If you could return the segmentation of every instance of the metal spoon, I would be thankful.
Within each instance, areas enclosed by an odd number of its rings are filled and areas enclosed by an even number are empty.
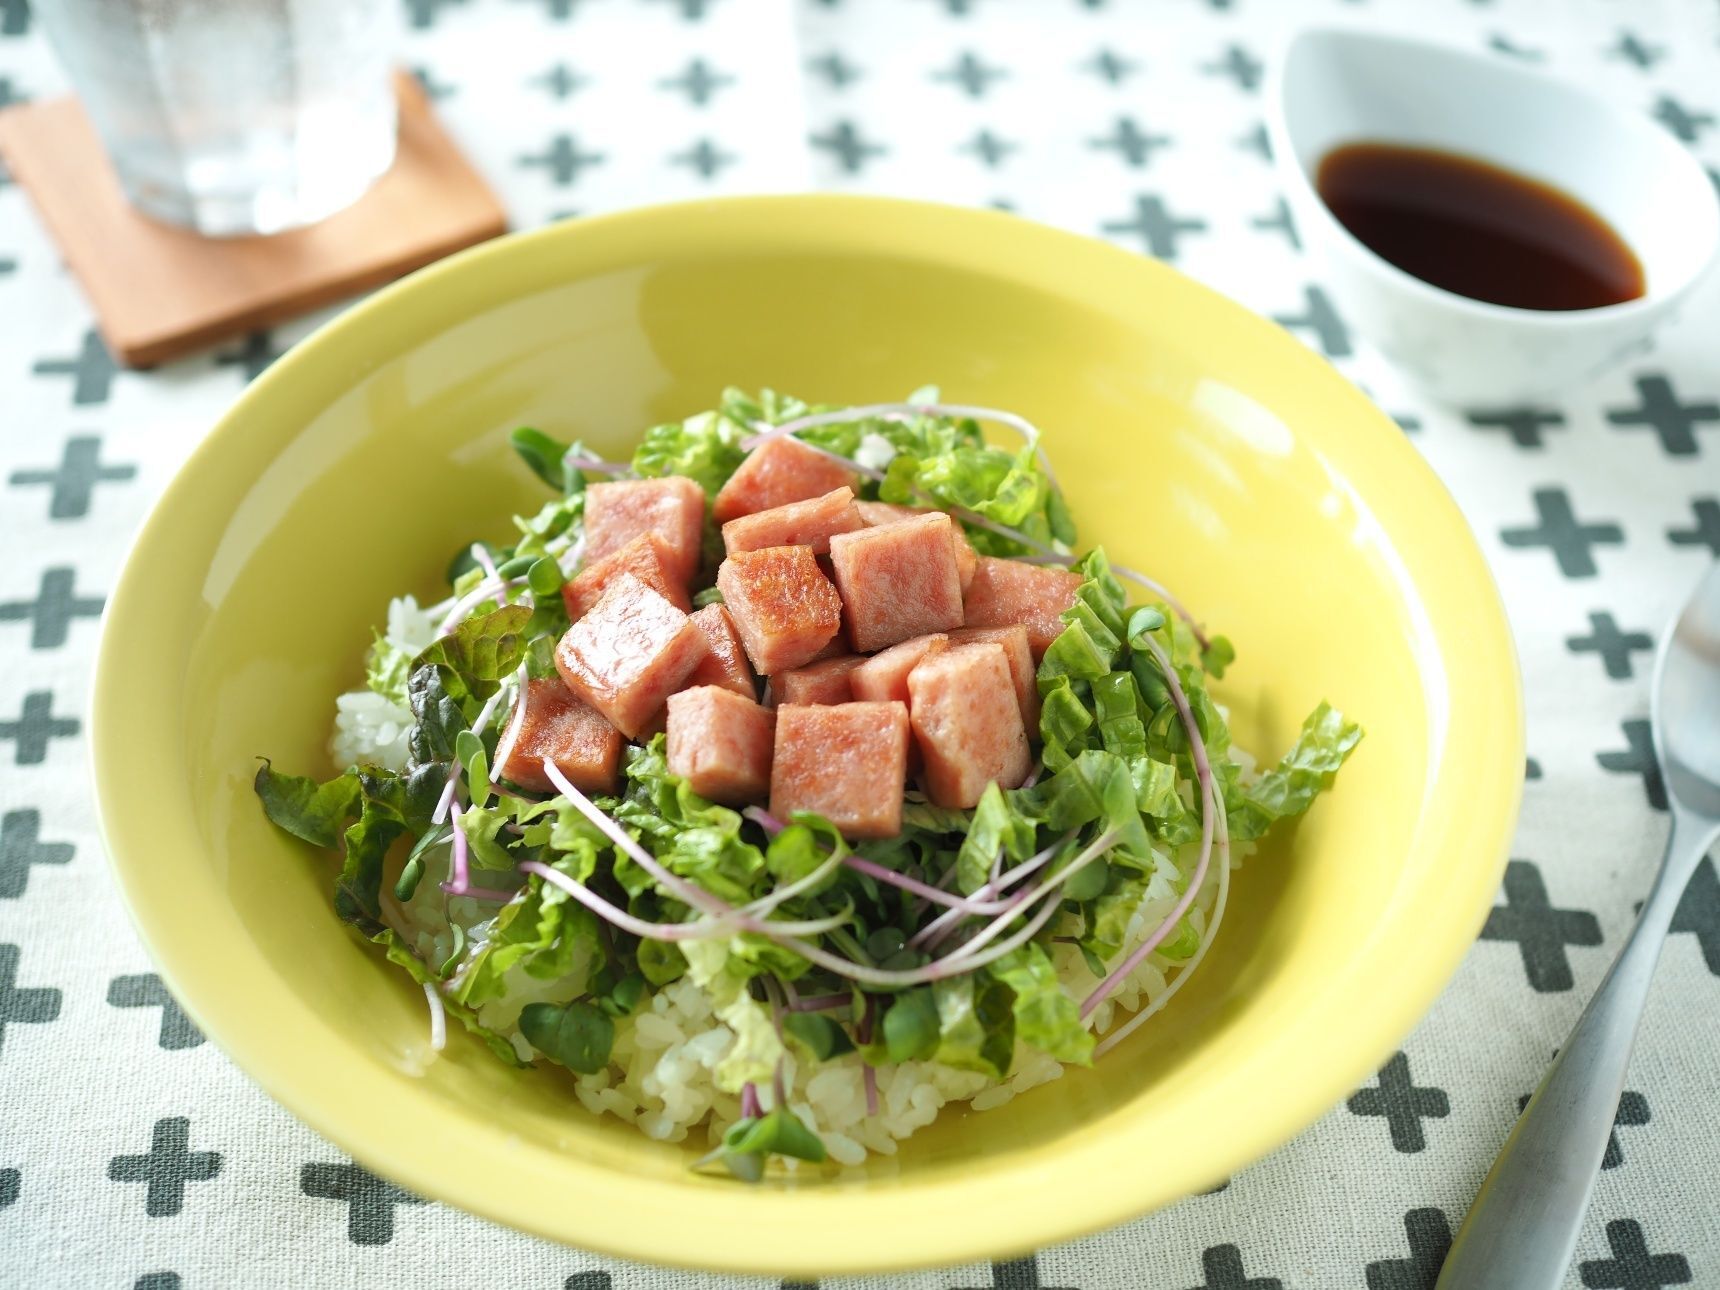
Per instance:
[[[1632,933],[1504,1145],[1456,1237],[1437,1283],[1437,1290],[1550,1290],[1563,1284],[1623,1090],[1629,1057],[1658,957],[1679,899],[1704,854],[1720,835],[1720,565],[1712,566],[1659,646],[1653,684],[1652,715],[1654,742],[1671,809],[1672,828],[1661,868]]]

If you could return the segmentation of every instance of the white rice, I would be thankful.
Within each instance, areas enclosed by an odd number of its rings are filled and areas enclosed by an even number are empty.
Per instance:
[[[629,1121],[653,1139],[715,1144],[740,1114],[739,1079],[719,1077],[719,1070],[737,1053],[737,1032],[718,1015],[719,1003],[689,975],[657,991],[640,1013],[618,1022],[610,1066],[597,1074],[574,1076],[574,1093],[587,1110]],[[933,1122],[946,1105],[964,1103],[975,1111],[991,1110],[1064,1073],[1063,1063],[1018,1043],[1010,1075],[1001,1080],[923,1060],[877,1069],[879,1112],[868,1115],[860,1058],[853,1054],[804,1068],[790,1050],[783,1065],[789,1107],[823,1139],[831,1158],[841,1166],[859,1166],[871,1154],[894,1154],[899,1142]],[[447,851],[426,855],[426,870],[412,901],[396,908],[399,930],[425,962],[442,964],[454,949],[451,919],[466,928],[467,947],[484,943],[496,905],[442,894],[438,884],[447,875]],[[369,762],[394,768],[404,765],[411,713],[367,689],[339,696],[333,747],[338,765]],[[479,1021],[508,1036],[523,1059],[534,1053],[516,1027],[520,1011],[532,1001],[566,1002],[583,992],[585,964],[566,977],[545,982],[516,967],[507,975],[504,996],[481,1007]],[[1157,953],[1149,956],[1087,1020],[1097,1033],[1163,994],[1177,963]],[[386,640],[414,652],[434,639],[435,622],[409,597],[390,604]],[[1164,863],[1148,884],[1148,894],[1129,925],[1128,940],[1136,939],[1165,916],[1177,900],[1171,863]],[[1075,945],[1058,942],[1049,947],[1060,977],[1073,998],[1084,999],[1098,983]],[[1187,918],[1203,936],[1217,887],[1217,867],[1211,870]],[[1175,858],[1182,867],[1193,865],[1197,849],[1191,844]],[[1233,869],[1254,848],[1243,843],[1232,848]],[[767,1079],[759,1084],[760,1100],[769,1108],[772,1095]]]

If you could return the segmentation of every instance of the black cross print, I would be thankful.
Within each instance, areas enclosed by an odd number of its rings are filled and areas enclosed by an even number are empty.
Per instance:
[[[1646,1098],[1639,1092],[1628,1090],[1622,1093],[1615,1115],[1613,1128],[1610,1133],[1600,1169],[1607,1170],[1617,1168],[1625,1161],[1618,1133],[1619,1127],[1637,1127],[1648,1124],[1651,1118],[1650,1111]],[[1517,1108],[1519,1115],[1527,1106],[1533,1095],[1525,1094],[1518,1097]]]
[[[1712,858],[1703,858],[1681,897],[1670,926],[1671,932],[1689,932],[1695,935],[1705,963],[1710,973],[1720,977],[1720,874]]]
[[[1424,1207],[1411,1210],[1403,1218],[1411,1254],[1407,1259],[1392,1259],[1370,1262],[1365,1269],[1366,1290],[1433,1290],[1452,1241],[1448,1218],[1438,1207]]]
[[[15,1168],[0,1168],[0,1209],[5,1209],[16,1202],[21,1192],[21,1172]]]
[[[1542,62],[1545,58],[1545,51],[1517,44],[1504,34],[1494,33],[1489,38],[1487,44],[1491,50],[1502,55],[1526,62]]]
[[[1260,122],[1245,135],[1241,136],[1235,141],[1238,147],[1255,153],[1263,160],[1269,162],[1273,159],[1270,137],[1264,122]]]
[[[990,169],[996,169],[1020,146],[995,134],[988,127],[977,132],[973,138],[957,148],[957,152],[973,155]]]
[[[158,1119],[154,1126],[151,1150],[147,1154],[118,1156],[109,1161],[108,1176],[112,1181],[147,1184],[145,1211],[149,1217],[174,1216],[183,1210],[187,1183],[213,1180],[222,1168],[222,1154],[215,1151],[189,1152],[189,1119],[182,1116]]]
[[[696,57],[676,76],[660,80],[658,84],[660,88],[683,91],[693,105],[702,107],[708,104],[717,91],[734,83],[734,76],[713,69],[703,58]]]
[[[1669,129],[1682,142],[1691,143],[1697,141],[1702,131],[1714,125],[1716,117],[1710,112],[1689,110],[1671,96],[1663,95],[1656,100],[1652,115]]]
[[[982,1288],[968,1287],[952,1287],[952,1290],[1057,1290],[1057,1288],[1045,1286],[1041,1280],[1035,1254],[1024,1258],[1006,1261],[994,1261],[991,1266],[991,1286]]]
[[[598,1269],[571,1274],[564,1282],[563,1290],[611,1290],[612,1278],[610,1273]],[[784,1283],[785,1289],[788,1283]]]
[[[584,0],[544,0],[547,13],[550,19],[555,22],[563,22],[570,19]]]
[[[818,1285],[816,1281],[811,1282],[784,1280],[778,1290],[818,1290]]]
[[[1605,51],[1609,56],[1629,62],[1642,70],[1648,70],[1665,55],[1664,46],[1645,43],[1633,32],[1621,31],[1617,41]]]
[[[1563,426],[1566,420],[1563,413],[1555,409],[1527,407],[1467,412],[1465,416],[1471,425],[1481,428],[1505,430],[1516,447],[1523,448],[1544,448],[1543,430]]]
[[[966,17],[971,11],[971,0],[939,0],[948,15],[955,17]]]
[[[1009,78],[1009,72],[1004,68],[986,65],[971,51],[963,51],[951,68],[932,72],[929,78],[936,82],[956,85],[968,95],[976,99],[982,97],[990,87],[992,82]]]
[[[1525,780],[1530,781],[1538,781],[1544,776],[1540,763],[1534,757],[1527,757],[1525,764]]]
[[[181,1290],[182,1282],[178,1273],[171,1271],[159,1271],[142,1275],[134,1284],[133,1290]]]
[[[1397,1152],[1416,1153],[1425,1149],[1426,1141],[1421,1122],[1425,1118],[1446,1118],[1450,1109],[1448,1096],[1442,1088],[1416,1086],[1411,1076],[1407,1055],[1400,1050],[1379,1070],[1377,1086],[1360,1089],[1348,1099],[1347,1106],[1352,1113],[1363,1116],[1382,1117],[1386,1120],[1392,1145]]]
[[[1280,195],[1276,200],[1275,208],[1270,214],[1250,218],[1250,227],[1263,232],[1279,232],[1285,237],[1292,250],[1301,250],[1301,244],[1288,202]]]
[[[52,713],[53,697],[51,691],[33,691],[24,696],[20,717],[15,720],[0,721],[0,741],[10,739],[15,741],[14,763],[18,765],[35,765],[44,761],[51,739],[76,736],[81,728],[77,718],[55,717]]]
[[[1582,1283],[1591,1290],[1660,1290],[1664,1287],[1691,1283],[1691,1271],[1687,1259],[1679,1254],[1650,1255],[1640,1223],[1634,1220],[1619,1220],[1606,1223],[1606,1234],[1612,1257],[1607,1259],[1583,1261],[1578,1267]]]
[[[1202,65],[1200,69],[1204,74],[1232,77],[1243,91],[1252,92],[1258,88],[1264,71],[1264,65],[1240,45],[1232,44],[1226,50],[1223,57],[1216,62]]]
[[[9,77],[0,77],[0,108],[27,101],[28,96],[17,90]]]
[[[1553,908],[1537,865],[1525,860],[1513,860],[1508,863],[1503,883],[1506,903],[1490,910],[1479,939],[1517,942],[1529,984],[1537,993],[1565,992],[1573,987],[1573,977],[1566,946],[1596,947],[1603,941],[1596,915],[1587,911]]]
[[[1720,557],[1720,500],[1711,497],[1695,499],[1691,504],[1696,523],[1689,529],[1667,528],[1667,538],[1672,544],[1678,546],[1705,546],[1715,557]]]
[[[303,1193],[316,1198],[344,1201],[348,1204],[347,1234],[351,1243],[363,1245],[386,1245],[394,1236],[394,1206],[401,1204],[422,1205],[424,1200],[376,1176],[354,1163],[330,1163],[314,1162],[302,1166],[300,1184]]]
[[[536,155],[522,155],[517,160],[518,165],[548,168],[553,184],[564,186],[576,183],[585,168],[603,163],[606,159],[603,153],[581,151],[578,144],[570,135],[563,133],[556,135],[544,153]]]
[[[431,101],[438,102],[447,98],[456,92],[457,87],[450,83],[439,80],[429,66],[417,65],[411,69],[414,78]]]
[[[734,163],[737,159],[733,154],[722,151],[709,138],[701,138],[689,149],[681,153],[672,155],[669,159],[672,164],[690,167],[704,179],[713,179],[723,167]]]
[[[1619,629],[1610,613],[1589,613],[1591,632],[1588,636],[1567,636],[1565,645],[1573,653],[1597,653],[1602,660],[1607,676],[1613,679],[1627,679],[1633,676],[1634,669],[1631,657],[1633,653],[1653,651],[1654,641],[1650,635],[1639,631],[1624,632]]]
[[[587,79],[563,63],[558,62],[544,72],[532,78],[529,83],[546,89],[559,101],[564,100],[588,83]]]
[[[172,1051],[197,1047],[204,1042],[204,1035],[183,1011],[155,973],[116,977],[110,982],[106,1001],[112,1006],[123,1008],[158,1007],[162,1009],[158,1033],[158,1047]]]
[[[3,1049],[7,1026],[11,1024],[42,1024],[54,1021],[59,1016],[62,999],[61,990],[50,987],[19,988],[15,985],[21,954],[18,945],[0,944],[0,1049]]]
[[[1204,1250],[1201,1257],[1204,1284],[1192,1290],[1283,1290],[1283,1282],[1275,1277],[1250,1278],[1246,1275],[1239,1247],[1234,1244],[1222,1244]]]
[[[1080,70],[1089,71],[1112,86],[1118,86],[1138,70],[1138,63],[1123,57],[1107,47],[1098,50],[1091,59],[1080,65]]]
[[[812,146],[831,153],[843,171],[849,174],[857,174],[868,160],[884,155],[887,150],[881,145],[866,141],[857,131],[853,121],[842,119],[833,124],[825,134],[809,136]]]
[[[30,21],[30,10],[28,0],[0,0],[0,36],[17,36],[27,33]]]
[[[1143,132],[1133,117],[1119,116],[1110,135],[1088,138],[1088,146],[1094,149],[1115,151],[1128,166],[1141,169],[1150,161],[1153,149],[1169,145],[1172,141],[1169,135]]]
[[[1205,220],[1197,218],[1182,218],[1171,215],[1160,197],[1154,194],[1137,194],[1132,218],[1102,223],[1101,228],[1104,233],[1117,236],[1131,234],[1139,236],[1147,253],[1168,261],[1176,259],[1180,237],[1187,233],[1204,232],[1208,227]]]
[[[1226,1178],[1212,1186],[1195,1194],[1203,1197],[1219,1194],[1227,1190],[1233,1180],[1230,1178]]]
[[[215,361],[218,366],[236,366],[241,369],[247,382],[254,380],[271,366],[284,352],[273,347],[271,332],[266,331],[251,332],[240,347],[217,355]]]
[[[1720,423],[1720,404],[1712,400],[1681,403],[1675,394],[1669,380],[1663,375],[1637,377],[1636,384],[1640,402],[1635,408],[1614,408],[1606,410],[1606,419],[1613,425],[1629,427],[1648,427],[1654,430],[1665,453],[1670,456],[1694,456],[1699,450],[1694,430],[1703,423]]]
[[[64,865],[73,859],[75,848],[69,842],[39,842],[40,812],[34,808],[9,811],[0,817],[0,899],[14,899],[23,895],[27,885],[31,866],[35,864]]]
[[[38,360],[34,365],[33,372],[43,375],[72,375],[74,379],[72,403],[80,406],[102,404],[108,399],[113,379],[118,369],[98,333],[93,329],[86,332],[79,353],[75,358]]]
[[[1307,329],[1312,332],[1322,351],[1329,358],[1348,357],[1352,351],[1348,328],[1322,288],[1317,285],[1309,285],[1304,290],[1305,308],[1302,314],[1273,314],[1273,321],[1290,330]]]
[[[1645,794],[1651,809],[1664,812],[1668,807],[1665,787],[1653,746],[1650,722],[1645,719],[1628,719],[1619,724],[1628,744],[1625,749],[1596,753],[1597,764],[1611,773],[1642,775]]]
[[[677,6],[680,16],[684,21],[691,22],[701,21],[708,11],[711,0],[667,0]]]
[[[859,67],[846,61],[839,51],[834,50],[808,61],[809,68],[826,79],[833,88],[842,89],[859,78],[861,72]]]
[[[77,618],[99,619],[105,602],[103,597],[78,597],[75,592],[75,571],[67,565],[43,571],[36,600],[0,603],[0,623],[28,621],[32,625],[30,647],[36,650],[54,649],[63,646],[68,638],[70,625]]]
[[[463,4],[466,0],[404,0],[410,26],[420,30],[432,28],[442,9],[457,4]]]
[[[1592,548],[1602,545],[1622,545],[1624,540],[1623,528],[1613,522],[1581,523],[1577,520],[1567,493],[1561,487],[1535,489],[1532,499],[1539,516],[1539,523],[1536,527],[1503,529],[1500,535],[1503,545],[1514,548],[1546,547],[1552,551],[1562,574],[1568,578],[1594,577],[1597,571]]]

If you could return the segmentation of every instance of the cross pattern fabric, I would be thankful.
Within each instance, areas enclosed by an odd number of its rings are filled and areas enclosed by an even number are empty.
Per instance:
[[[1426,1290],[1498,1145],[1626,934],[1664,842],[1667,807],[1646,724],[1653,638],[1720,547],[1720,283],[1710,283],[1659,341],[1592,385],[1540,406],[1448,409],[1416,395],[1365,345],[1302,252],[1263,130],[1267,71],[1294,26],[1331,20],[1412,30],[1570,77],[1659,122],[1720,177],[1720,10],[1689,0],[1023,0],[403,0],[407,62],[520,227],[701,194],[828,188],[998,207],[1163,258],[1277,321],[1371,393],[1449,485],[1492,563],[1517,634],[1526,679],[1530,745],[1522,820],[1495,909],[1448,991],[1377,1073],[1295,1141],[1213,1190],[1121,1228],[1023,1259],[847,1283],[857,1290],[1276,1290],[1298,1286]],[[167,480],[238,391],[328,313],[144,374],[116,369],[21,190],[0,175],[0,695],[0,1285],[158,1289],[258,1286],[773,1290],[778,1283],[644,1268],[537,1241],[410,1195],[366,1172],[270,1102],[179,1011],[138,944],[106,876],[84,771],[87,685],[101,611],[132,533]],[[1720,879],[1709,860],[1683,895],[1569,1283],[1572,1287],[1720,1286]],[[64,89],[26,0],[0,0],[0,104]]]

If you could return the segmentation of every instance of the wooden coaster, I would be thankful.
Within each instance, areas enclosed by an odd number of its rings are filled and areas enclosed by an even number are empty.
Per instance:
[[[397,78],[400,107],[398,154],[392,167],[357,204],[312,226],[272,236],[212,239],[140,215],[128,203],[81,105],[71,98],[15,106],[0,113],[0,154],[27,192],[94,305],[102,335],[117,359],[131,366],[150,366],[266,326],[374,286],[507,230],[502,205],[439,125],[417,81],[403,74]]]

